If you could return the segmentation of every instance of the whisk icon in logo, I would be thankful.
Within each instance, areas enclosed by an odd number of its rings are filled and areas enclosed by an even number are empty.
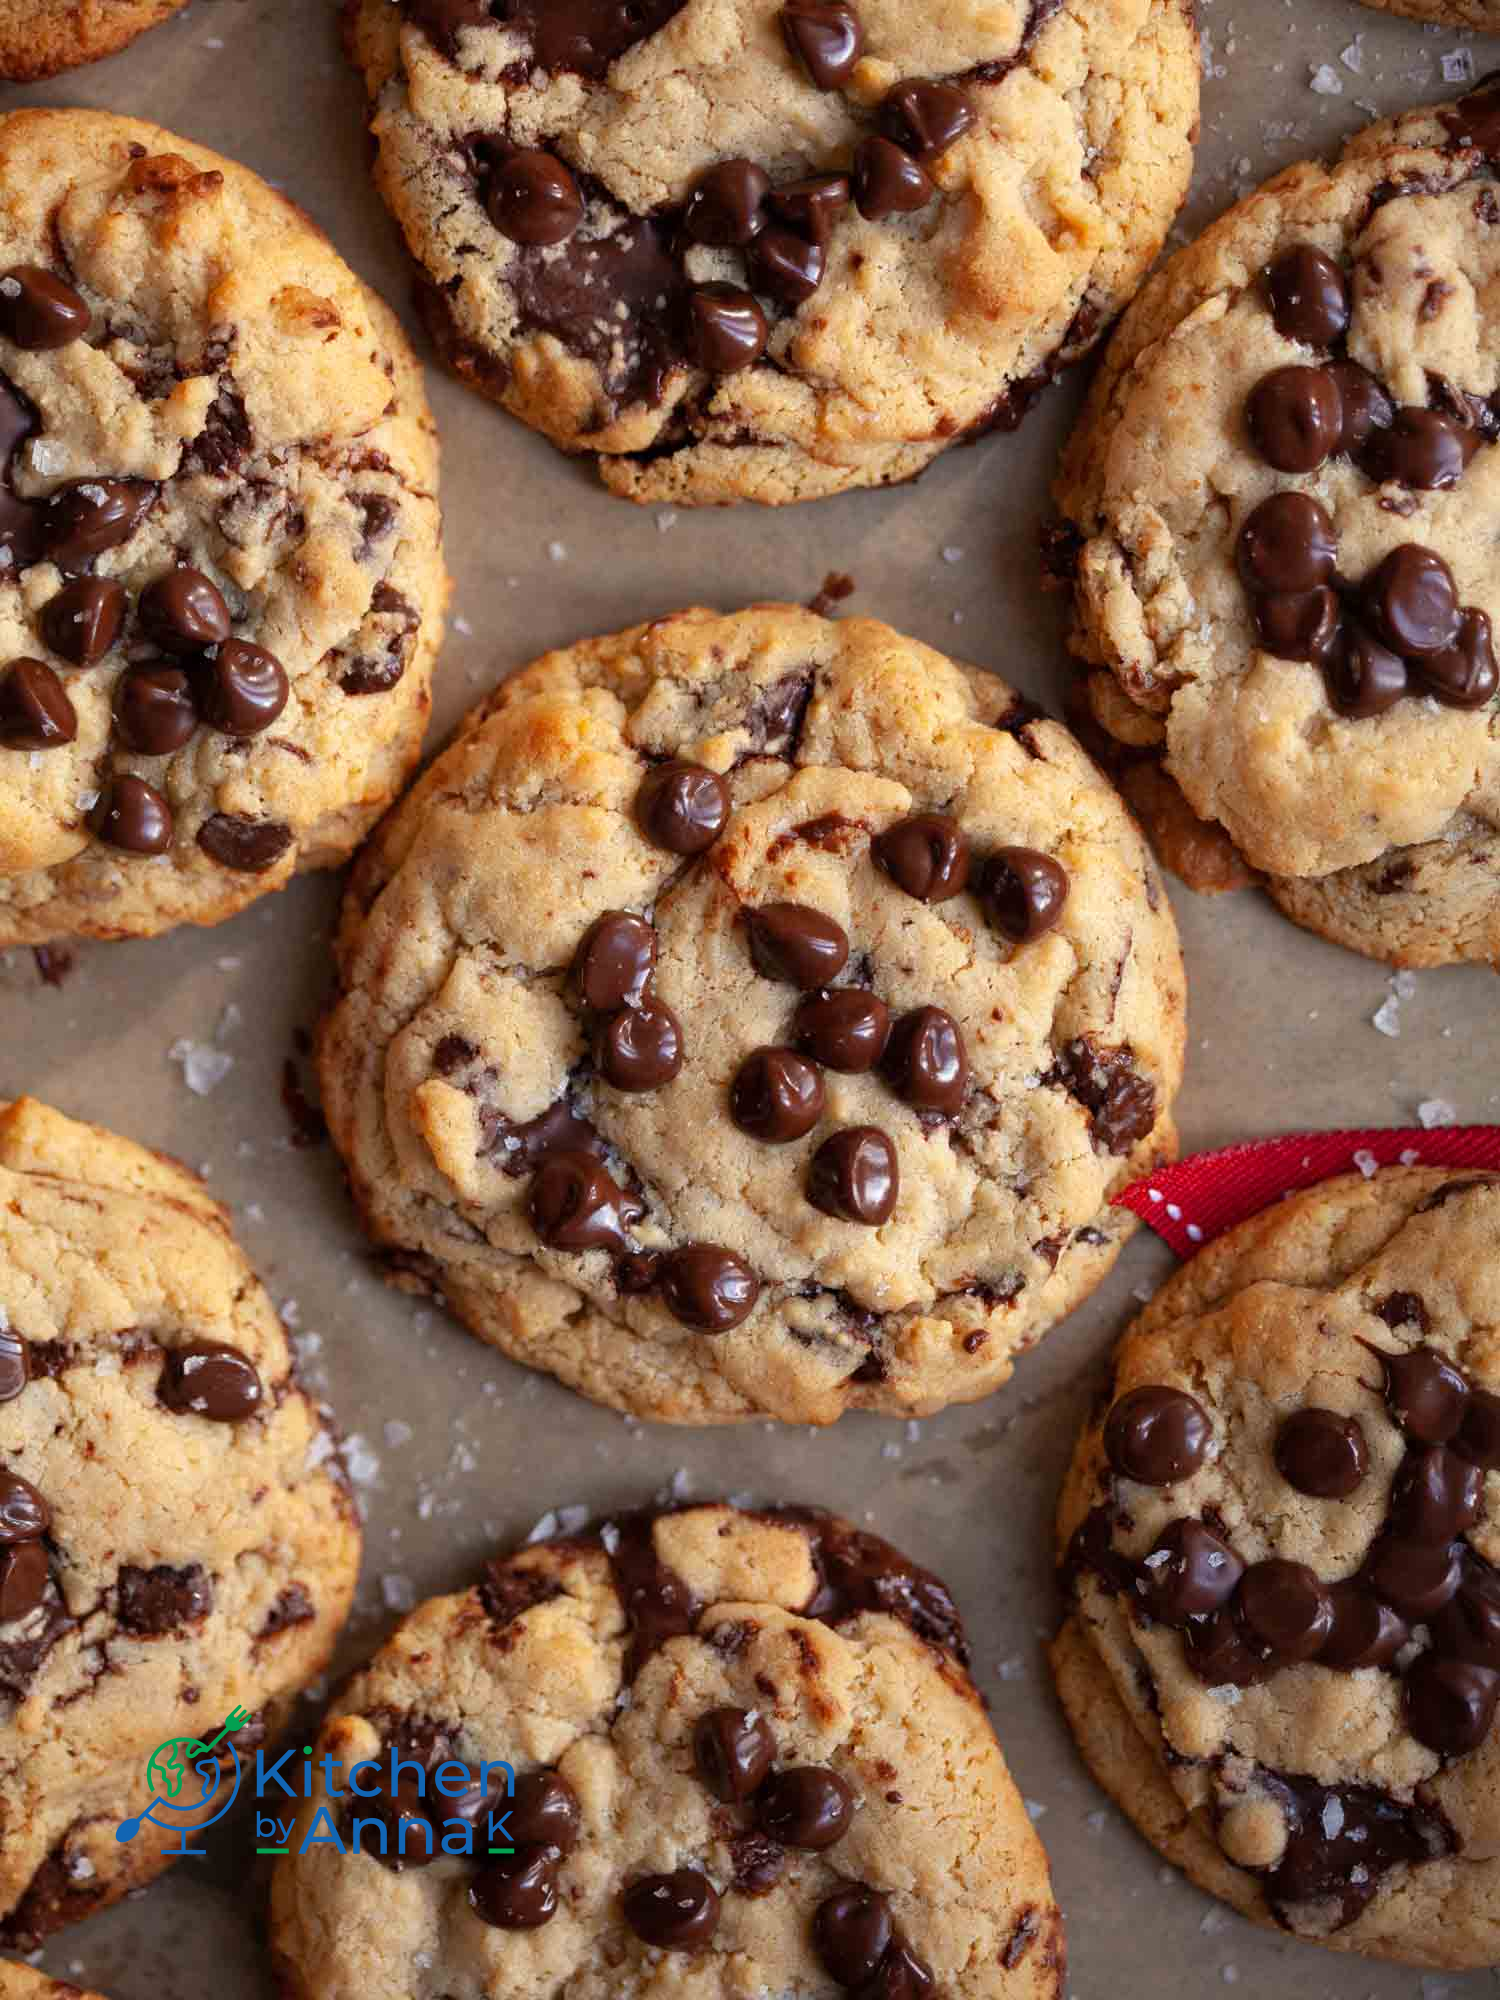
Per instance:
[[[234,1805],[240,1789],[241,1766],[232,1736],[250,1720],[246,1710],[236,1705],[213,1738],[206,1741],[190,1736],[167,1739],[153,1750],[147,1764],[147,1780],[153,1795],[145,1812],[119,1823],[115,1839],[124,1844],[134,1839],[146,1821],[178,1837],[179,1845],[162,1850],[170,1858],[203,1854],[207,1851],[187,1845],[188,1833],[200,1833],[226,1815]],[[182,1794],[192,1772],[201,1786],[196,1797],[185,1801]]]

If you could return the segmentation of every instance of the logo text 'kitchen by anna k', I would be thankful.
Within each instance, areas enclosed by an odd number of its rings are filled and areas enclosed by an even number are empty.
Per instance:
[[[381,1757],[361,1760],[346,1768],[329,1753],[315,1759],[310,1748],[292,1749],[273,1757],[258,1749],[254,1762],[257,1853],[283,1855],[295,1851],[302,1855],[321,1847],[415,1861],[440,1856],[506,1855],[514,1851],[509,1805],[515,1783],[513,1767],[503,1760],[486,1760],[475,1767],[452,1757],[431,1768],[391,1748]],[[323,1801],[298,1832],[297,1804],[313,1800],[321,1790]],[[291,1806],[284,1819],[279,1813],[283,1802]]]

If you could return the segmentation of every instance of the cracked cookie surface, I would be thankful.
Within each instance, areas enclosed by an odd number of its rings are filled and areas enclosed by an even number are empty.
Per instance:
[[[1139,282],[1185,193],[1198,100],[1197,31],[1179,0],[1106,0],[1084,8],[1047,0],[953,0],[916,7],[892,0],[824,7],[797,0],[666,0],[629,11],[591,0],[555,15],[473,0],[346,0],[347,40],[372,97],[377,182],[425,276],[426,314],[438,345],[462,375],[566,450],[592,453],[608,486],[640,502],[786,502],[910,478],[959,437],[1013,424],[1057,369],[1083,353]]]
[[[236,1738],[246,1755],[278,1728],[293,1695],[325,1665],[350,1602],[360,1552],[358,1522],[333,1460],[334,1436],[295,1380],[281,1322],[232,1238],[225,1214],[183,1167],[108,1133],[23,1099],[0,1110],[0,1711],[0,1943],[21,1950],[158,1874],[175,1832],[150,1820],[125,1844],[115,1830],[169,1788],[147,1779],[147,1758],[170,1738],[209,1744],[236,1707],[246,1719]],[[179,1761],[176,1797],[186,1806],[204,1789],[191,1756]]]
[[[725,616],[696,610],[549,655],[503,685],[379,830],[352,878],[339,949],[341,989],[319,1040],[324,1105],[366,1224],[400,1278],[434,1289],[485,1340],[602,1401],[654,1418],[708,1423],[765,1414],[824,1424],[849,1407],[917,1414],[988,1393],[1008,1377],[1015,1357],[1095,1286],[1132,1224],[1110,1197],[1174,1146],[1170,1109],[1182,1066],[1183,978],[1171,910],[1134,822],[1071,737],[995,678],[962,668],[882,625],[771,605]]]
[[[1077,1449],[1058,1520],[1070,1609],[1053,1654],[1061,1700],[1090,1767],[1141,1831],[1200,1885],[1256,1919],[1338,1948],[1439,1968],[1486,1967],[1500,1955],[1500,1567],[1500,1181],[1427,1169],[1388,1169],[1369,1181],[1351,1175],[1292,1198],[1206,1248],[1160,1291],[1121,1342],[1108,1395]]]
[[[0,852],[0,942],[150,934],[180,922],[216,923],[304,868],[341,860],[404,779],[419,751],[446,594],[436,494],[437,449],[416,360],[390,311],[356,279],[309,219],[247,170],[149,124],[99,112],[31,110],[0,119]]]
[[[162,23],[186,5],[188,0],[0,0],[0,78],[21,82],[36,81],[116,53],[148,29]]]
[[[1066,1960],[1045,1858],[969,1677],[960,1620],[943,1585],[876,1537],[814,1510],[698,1506],[614,1519],[585,1535],[534,1545],[489,1565],[477,1587],[420,1606],[338,1701],[314,1751],[317,1772],[376,1763],[357,1783],[384,1795],[360,1825],[360,1852],[297,1851],[323,1810],[353,1838],[350,1778],[338,1800],[319,1782],[272,1883],[272,1946],[289,1993],[301,2000],[513,1993],[623,2000],[650,1993],[859,1995],[886,2000],[937,1992],[970,2000],[1055,2000]],[[456,1825],[485,1823],[450,1766],[451,1812],[434,1802],[443,1760],[510,1763],[515,1795],[495,1797],[515,1859],[489,1863],[483,1839],[465,1853]],[[407,1866],[378,1859],[381,1830],[396,1819],[388,1774],[391,1751],[401,1754]],[[435,1820],[455,1843],[428,1862]]]
[[[1358,133],[1333,163],[1293,166],[1236,206],[1150,280],[1120,325],[1064,462],[1057,498],[1074,534],[1075,635],[1097,721],[1136,759],[1156,759],[1205,830],[1186,839],[1163,804],[1164,851],[1179,849],[1190,881],[1217,888],[1234,874],[1224,839],[1294,920],[1356,950],[1400,965],[1500,959],[1500,718],[1491,621],[1500,616],[1500,568],[1487,525],[1500,489],[1500,368],[1496,361],[1496,273],[1500,268],[1500,89],[1486,86],[1455,105],[1424,108]],[[1420,597],[1434,622],[1417,630],[1407,615]]]

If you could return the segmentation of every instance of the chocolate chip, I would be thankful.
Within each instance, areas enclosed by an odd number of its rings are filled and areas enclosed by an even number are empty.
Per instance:
[[[569,1252],[600,1248],[622,1253],[629,1248],[629,1231],[646,1213],[643,1201],[620,1187],[595,1155],[581,1150],[551,1153],[539,1166],[529,1192],[529,1213],[539,1236],[548,1247]]]
[[[807,1199],[824,1214],[856,1224],[876,1227],[886,1222],[894,1211],[899,1191],[899,1165],[897,1149],[888,1135],[876,1127],[864,1126],[837,1131],[820,1145],[810,1163],[806,1185]]]
[[[1461,1557],[1456,1549],[1409,1541],[1387,1534],[1378,1541],[1365,1565],[1364,1576],[1370,1588],[1404,1617],[1414,1622],[1426,1620],[1450,1601],[1462,1583]]]
[[[6,378],[0,375],[0,564],[17,570],[36,562],[41,554],[41,506],[16,494],[13,483],[14,461],[20,445],[39,428],[34,408]]]
[[[415,1778],[400,1776],[391,1791],[360,1801],[357,1809],[362,1817],[367,1814],[380,1828],[380,1838],[363,1840],[360,1847],[394,1872],[428,1866],[438,1855],[441,1843],[430,1813],[426,1791]],[[351,1818],[356,1809],[351,1803]]]
[[[199,1342],[169,1351],[157,1389],[159,1400],[175,1413],[196,1415],[218,1423],[237,1423],[255,1414],[262,1404],[263,1387],[256,1367],[242,1351],[228,1344]]]
[[[662,1261],[659,1277],[663,1298],[669,1312],[682,1323],[706,1333],[723,1333],[739,1325],[749,1316],[759,1297],[761,1283],[743,1260],[728,1249],[696,1242],[669,1253]]]
[[[520,1847],[513,1855],[494,1857],[473,1879],[468,1892],[471,1908],[484,1923],[505,1930],[532,1930],[547,1924],[556,1913],[558,1902],[558,1861],[553,1849],[544,1847]]]
[[[1435,1650],[1442,1655],[1500,1670],[1500,1573],[1469,1551],[1461,1561],[1462,1580],[1457,1594],[1431,1618],[1431,1636]]]
[[[1069,892],[1069,877],[1061,865],[1044,853],[1024,847],[1003,847],[991,855],[984,866],[980,893],[986,912],[994,926],[1015,943],[1031,942],[1058,923]]]
[[[908,1942],[898,1934],[873,1977],[856,1992],[856,2000],[926,2000],[934,1993],[935,1983],[930,1968],[916,1954]]]
[[[859,211],[867,220],[880,221],[895,215],[915,212],[926,206],[936,195],[936,185],[918,160],[888,139],[876,134],[863,139],[855,149],[852,173],[852,192]]]
[[[1331,1585],[1328,1592],[1332,1609],[1332,1624],[1319,1656],[1320,1664],[1343,1671],[1388,1666],[1409,1641],[1410,1631],[1404,1619],[1356,1579],[1346,1579]]]
[[[1081,1036],[1066,1044],[1045,1081],[1062,1084],[1088,1112],[1094,1144],[1115,1155],[1124,1155],[1151,1132],[1156,1117],[1156,1088],[1151,1079],[1135,1069],[1133,1051],[1129,1044],[1101,1048],[1088,1036]]]
[[[1284,1479],[1299,1492],[1318,1498],[1348,1498],[1362,1482],[1368,1468],[1368,1452],[1362,1428],[1357,1420],[1320,1407],[1307,1407],[1295,1413],[1281,1426],[1274,1449],[1275,1462]]]
[[[827,261],[825,247],[786,229],[772,228],[764,231],[756,240],[749,253],[748,263],[751,280],[756,289],[793,308],[801,305],[813,296],[825,278]]]
[[[1483,707],[1495,696],[1500,680],[1493,648],[1491,622],[1484,611],[1471,607],[1461,610],[1457,640],[1451,646],[1416,663],[1417,678],[1425,689],[1446,706],[1468,710]]]
[[[63,746],[77,739],[77,715],[58,675],[48,664],[34,658],[23,657],[13,661],[0,672],[0,744],[13,750],[40,751]]]
[[[761,166],[747,159],[737,158],[718,163],[700,178],[689,195],[683,214],[683,227],[693,242],[720,247],[746,247],[764,227],[763,205],[770,190],[770,178]]]
[[[1330,700],[1338,712],[1353,719],[1367,719],[1384,713],[1409,692],[1409,676],[1406,663],[1359,622],[1351,619],[1340,628],[1335,645],[1324,667]]]
[[[1388,645],[1408,659],[1441,653],[1457,643],[1460,621],[1458,595],[1452,573],[1444,559],[1430,548],[1408,543],[1393,549],[1364,581],[1361,595],[1376,632]]]
[[[846,175],[824,174],[801,179],[774,189],[768,201],[772,212],[811,241],[826,248],[838,218],[851,199],[850,183]]]
[[[1326,585],[1308,593],[1260,595],[1252,600],[1252,612],[1258,643],[1265,650],[1278,658],[1322,664],[1333,652],[1340,635],[1341,610],[1337,594]]]
[[[911,79],[896,84],[885,96],[878,115],[882,132],[898,146],[927,164],[953,146],[976,122],[973,102],[963,90],[945,83]]]
[[[1425,1444],[1445,1444],[1458,1433],[1467,1409],[1469,1386],[1463,1374],[1434,1349],[1423,1345],[1404,1352],[1390,1353],[1363,1343],[1381,1363],[1384,1377],[1383,1392],[1390,1412],[1407,1436]]]
[[[786,1872],[788,1857],[785,1849],[753,1829],[730,1834],[727,1843],[734,1871],[731,1885],[736,1893],[755,1898],[766,1896],[776,1887]]]
[[[122,774],[103,793],[89,817],[89,825],[100,840],[125,852],[150,855],[165,853],[172,846],[174,827],[170,808],[159,791],[134,775]]]
[[[839,975],[848,960],[849,948],[848,936],[838,924],[816,909],[786,901],[745,910],[745,920],[752,959],[761,976],[806,989],[821,987]]]
[[[726,1804],[742,1803],[754,1794],[769,1773],[776,1754],[776,1740],[767,1719],[758,1712],[725,1705],[709,1711],[697,1723],[694,1733],[695,1765],[700,1778],[711,1793]]]
[[[573,961],[573,976],[585,1006],[606,1013],[642,1001],[657,960],[658,944],[656,930],[642,918],[622,911],[607,911],[587,930]]]
[[[801,62],[812,82],[821,90],[833,91],[848,81],[863,49],[863,30],[855,8],[844,4],[819,4],[819,0],[787,0],[780,14],[783,35],[790,53]]]
[[[1237,541],[1237,560],[1242,578],[1250,590],[1266,593],[1306,593],[1327,582],[1333,573],[1338,541],[1332,520],[1323,507],[1306,493],[1278,492],[1261,502],[1246,519]]]
[[[731,1083],[729,1096],[731,1116],[739,1129],[768,1144],[782,1144],[800,1139],[813,1129],[823,1114],[825,1088],[817,1067],[790,1049],[768,1045],[757,1050],[744,1060]]]
[[[123,624],[128,601],[124,588],[114,579],[86,577],[65,584],[44,607],[41,620],[44,638],[51,650],[75,667],[93,666],[113,645]]]
[[[1446,415],[1417,407],[1396,408],[1388,426],[1371,428],[1359,452],[1359,464],[1369,477],[1379,482],[1394,482],[1416,490],[1444,490],[1456,485],[1482,441],[1478,433]]]
[[[46,1548],[40,1540],[24,1540],[0,1548],[0,1625],[9,1624],[26,1617],[44,1601],[51,1580]]]
[[[1274,468],[1287,473],[1308,473],[1316,470],[1339,447],[1342,434],[1342,406],[1337,382],[1329,370],[1316,367],[1293,366],[1276,369],[1259,381],[1246,402],[1246,420],[1251,439],[1262,458]]]
[[[1427,1544],[1448,1544],[1478,1519],[1483,1488],[1482,1470],[1442,1444],[1409,1448],[1396,1474],[1390,1495],[1390,1520],[1404,1539]]]
[[[42,504],[41,537],[45,554],[63,570],[84,569],[98,556],[127,542],[148,514],[157,496],[157,485],[146,481],[109,478],[78,481],[58,489]]]
[[[894,1930],[888,1897],[864,1885],[854,1885],[834,1892],[820,1904],[813,1918],[813,1939],[824,1969],[840,1985],[851,1989],[873,1977],[893,1939]]]
[[[232,623],[227,603],[211,579],[195,568],[181,566],[165,572],[144,589],[139,606],[142,625],[159,646],[171,653],[193,653],[221,643],[229,637]]]
[[[1248,1567],[1236,1593],[1236,1610],[1250,1643],[1281,1664],[1309,1660],[1317,1655],[1332,1629],[1333,1611],[1328,1593],[1316,1574],[1308,1565],[1274,1557]]]
[[[26,1341],[14,1328],[7,1325],[0,1328],[0,1404],[13,1400],[24,1390],[30,1377],[29,1353]]]
[[[0,335],[27,351],[51,351],[70,345],[90,331],[91,313],[83,298],[73,287],[42,266],[24,264],[11,267],[0,278]]]
[[[1283,254],[1267,271],[1265,282],[1274,324],[1283,337],[1317,347],[1328,347],[1341,338],[1347,329],[1350,313],[1348,285],[1338,265],[1323,253],[1308,246],[1299,246]]]
[[[1339,450],[1357,456],[1374,430],[1388,427],[1393,421],[1394,407],[1382,386],[1371,373],[1353,361],[1341,360],[1331,363],[1328,371],[1333,377],[1340,393],[1342,419]]]
[[[131,670],[122,675],[116,685],[113,708],[116,731],[127,748],[146,756],[170,755],[188,742],[199,724],[191,683],[186,672],[178,668],[159,666]]]
[[[682,8],[685,0],[504,0],[504,5],[478,5],[475,0],[413,0],[407,11],[417,11],[433,40],[457,60],[457,34],[462,28],[502,17],[510,32],[525,36],[529,43],[528,59],[520,65],[522,71],[569,71],[598,82],[624,52],[658,31]]]
[[[957,1112],[963,1103],[969,1071],[962,1033],[953,1018],[942,1009],[927,1005],[905,1014],[893,1027],[882,1063],[883,1072],[897,1095],[916,1109],[949,1115]]]
[[[206,651],[194,672],[195,698],[203,720],[217,732],[242,739],[265,731],[282,714],[289,696],[289,681],[279,661],[266,649],[247,641],[232,637]]]
[[[968,883],[970,861],[968,846],[958,822],[947,814],[920,813],[897,822],[872,840],[872,855],[888,876],[904,891],[923,903],[939,903],[958,895]]]
[[[840,1841],[852,1819],[854,1802],[851,1788],[837,1773],[820,1766],[795,1766],[776,1773],[761,1787],[756,1800],[757,1822],[763,1832],[787,1846],[812,1851],[823,1851]]]
[[[570,1855],[578,1843],[582,1825],[582,1809],[577,1795],[570,1783],[557,1772],[543,1769],[531,1772],[517,1779],[510,1808],[511,1831],[516,1845],[550,1847],[562,1858]]]
[[[266,872],[277,864],[292,844],[293,836],[290,828],[282,822],[239,815],[215,814],[204,822],[197,835],[197,845],[221,865],[240,872],[256,874]]]
[[[706,1876],[694,1868],[681,1868],[669,1874],[645,1875],[626,1887],[622,1904],[627,1923],[644,1942],[660,1949],[695,1952],[705,1947],[716,1931],[720,1909],[720,1896]]]
[[[655,845],[675,854],[690,856],[703,852],[718,839],[728,821],[730,809],[729,793],[723,779],[706,767],[677,759],[657,767],[643,781],[636,798],[636,815],[644,833]]]
[[[485,209],[498,232],[518,245],[555,246],[573,236],[584,214],[584,201],[575,177],[561,161],[542,149],[519,149],[498,163],[488,177],[485,193]]]
[[[765,313],[751,292],[727,283],[717,282],[699,286],[688,294],[686,336],[687,349],[695,364],[711,375],[725,375],[741,371],[761,359],[769,335]]]
[[[1104,1427],[1103,1440],[1106,1455],[1117,1474],[1153,1487],[1173,1484],[1192,1476],[1203,1464],[1212,1436],[1212,1425],[1201,1405],[1189,1393],[1165,1386],[1147,1385],[1130,1390],[1112,1404]]]
[[[1269,1679],[1274,1670],[1274,1662],[1248,1645],[1232,1610],[1225,1608],[1206,1617],[1190,1620],[1186,1629],[1186,1657],[1189,1668],[1208,1687],[1230,1686],[1249,1687]]]
[[[671,1008],[649,996],[638,1005],[626,1007],[602,1020],[596,1028],[593,1046],[594,1062],[603,1079],[619,1090],[635,1093],[659,1089],[678,1075],[685,1059],[681,1023]]]
[[[799,1002],[792,1021],[792,1036],[798,1047],[823,1065],[839,1073],[856,1074],[869,1072],[879,1064],[889,1041],[891,1026],[889,1007],[874,994],[862,988],[843,987],[811,992]]]
[[[1466,1459],[1488,1471],[1500,1471],[1500,1397],[1487,1390],[1471,1390],[1460,1429],[1453,1441],[1453,1449]]]
[[[141,1637],[158,1637],[177,1632],[204,1619],[213,1608],[213,1588],[204,1567],[197,1563],[178,1568],[162,1564],[148,1569],[127,1564],[120,1569],[117,1588],[117,1615],[122,1628]]]
[[[1199,1618],[1216,1611],[1230,1602],[1246,1567],[1227,1542],[1200,1520],[1185,1516],[1169,1524],[1141,1564],[1142,1598],[1154,1617],[1167,1624],[1181,1627],[1191,1618]]]
[[[1500,1699],[1500,1671],[1480,1665],[1423,1654],[1408,1671],[1403,1688],[1405,1718],[1411,1734],[1426,1747],[1444,1755],[1460,1755],[1478,1748],[1489,1734]]]

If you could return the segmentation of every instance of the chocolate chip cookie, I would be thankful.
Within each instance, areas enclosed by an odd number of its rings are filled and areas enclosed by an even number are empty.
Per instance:
[[[435,444],[417,363],[390,312],[359,283],[307,218],[245,169],[143,122],[97,112],[33,110],[0,118],[0,179],[8,198],[0,247],[0,946],[76,933],[120,937],[221,920],[306,867],[344,857],[407,774],[421,743],[446,587],[438,536]]]
[[[1492,33],[1500,31],[1500,4],[1495,0],[1363,0],[1363,4],[1437,27],[1477,30]]]
[[[187,4],[187,0],[0,0],[0,78],[22,82],[39,80],[116,53],[148,29],[164,21]]]
[[[330,1430],[295,1382],[280,1321],[232,1238],[225,1215],[183,1167],[26,1099],[0,1109],[0,1719],[0,1946],[23,1949],[157,1875],[207,1790],[215,1810],[233,1784],[233,1750],[245,1761],[275,1731],[291,1697],[325,1664],[350,1602],[361,1544],[356,1515],[338,1477]]]
[[[291,2000],[397,2000],[421,1968],[438,1989],[629,1999],[670,1990],[705,1996],[853,1991],[864,2000],[1017,2000],[1062,1994],[1064,1939],[1044,1857],[968,1674],[961,1621],[943,1584],[878,1538],[818,1510],[700,1507],[628,1516],[489,1564],[476,1588],[420,1606],[339,1700],[314,1749],[316,1781],[273,1882],[272,1945]],[[299,1849],[326,1822],[343,1841]]]
[[[607,486],[638,501],[786,503],[910,478],[956,440],[1016,424],[1041,388],[1095,339],[1150,265],[1187,185],[1199,92],[1193,11],[1176,0],[1112,0],[1069,11],[1048,0],[654,0],[626,8],[605,0],[346,0],[347,41],[372,98],[377,182],[424,274],[422,298],[436,344],[462,376],[567,451],[593,453]]]
[[[1258,870],[1287,914],[1338,942],[1398,965],[1500,960],[1500,707],[1492,622],[1500,615],[1500,559],[1487,523],[1500,497],[1500,178],[1500,85],[1490,83],[1456,104],[1426,108],[1360,132],[1333,163],[1294,166],[1234,208],[1148,283],[1114,340],[1062,471],[1060,560],[1075,582],[1076,648],[1089,667],[1092,712],[1127,760],[1153,768],[1165,843],[1195,883],[1217,888]]]
[[[1500,1179],[1394,1168],[1372,1178],[1344,1177],[1286,1201],[1206,1248],[1159,1293],[1122,1342],[1107,1398],[1079,1446],[1060,1511],[1070,1608],[1053,1656],[1062,1701],[1089,1765],[1141,1830],[1199,1884],[1255,1919],[1339,1948],[1432,1967],[1482,1967],[1500,1956]]]
[[[1183,1038],[1183,979],[1171,910],[1136,825],[1071,737],[1006,687],[866,619],[840,622],[774,604],[727,616],[695,610],[548,656],[502,686],[386,822],[356,866],[339,941],[340,992],[320,1038],[324,1106],[365,1220],[399,1282],[433,1289],[485,1340],[602,1401],[656,1419],[702,1423],[765,1415],[826,1424],[850,1407],[915,1414],[989,1393],[1010,1375],[1013,1359],[1100,1281],[1133,1221],[1110,1197],[1170,1150]]]
[[[98,2000],[98,1996],[86,1994],[76,1985],[56,1979],[13,1960],[0,1960],[0,2000]]]

